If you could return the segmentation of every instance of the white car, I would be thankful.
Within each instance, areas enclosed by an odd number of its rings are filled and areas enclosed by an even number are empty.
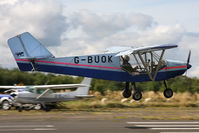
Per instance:
[[[0,104],[2,109],[5,110],[9,110],[13,104],[14,99],[13,98],[11,95],[7,95],[1,94],[0,97]]]

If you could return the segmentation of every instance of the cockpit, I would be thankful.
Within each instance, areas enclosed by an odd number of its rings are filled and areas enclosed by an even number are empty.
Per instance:
[[[120,56],[121,60],[121,68],[125,71],[132,75],[146,74],[147,73],[152,75],[153,74],[157,71],[162,69],[163,68],[167,65],[166,61],[162,58],[163,54],[164,53],[160,53],[153,51],[144,51],[146,52],[134,53],[133,53],[129,55]]]

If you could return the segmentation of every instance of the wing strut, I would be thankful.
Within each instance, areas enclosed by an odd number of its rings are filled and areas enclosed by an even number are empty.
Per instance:
[[[146,71],[149,77],[152,81],[155,81],[158,71],[161,65],[162,60],[165,50],[164,48],[161,53],[161,55],[159,59],[158,64],[155,69],[155,70],[154,74],[152,70],[153,70],[153,65],[151,62],[151,74],[149,68],[145,62],[140,52],[137,53]]]
[[[145,68],[148,75],[151,80],[153,80],[151,73],[150,73],[148,68],[141,55],[139,51],[138,54],[138,55],[141,61]]]
[[[163,49],[159,60],[158,63],[157,67],[156,68],[155,72],[153,76],[153,81],[155,81],[157,74],[158,71],[160,67],[162,60],[165,50],[166,49]]]
[[[43,93],[36,98],[38,100],[39,99],[49,91],[51,89],[46,89]]]

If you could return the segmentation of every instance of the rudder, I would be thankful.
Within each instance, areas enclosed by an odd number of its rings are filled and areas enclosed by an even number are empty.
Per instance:
[[[78,87],[76,91],[75,91],[77,95],[88,95],[89,87],[90,89],[91,80],[93,79],[85,77],[82,81],[81,84],[88,85],[84,87]]]
[[[35,59],[49,58],[54,57],[44,46],[29,33],[27,32],[21,34],[11,38],[8,40],[8,44],[15,59],[17,63],[20,70],[25,71],[31,71],[33,68],[33,64],[32,64]]]

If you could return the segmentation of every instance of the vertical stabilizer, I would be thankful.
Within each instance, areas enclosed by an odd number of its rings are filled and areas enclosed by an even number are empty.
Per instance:
[[[91,81],[93,79],[89,78],[84,78],[82,82],[80,83],[88,86],[84,87],[78,87],[76,91],[75,90],[76,95],[88,95],[88,92],[90,87]]]
[[[11,38],[8,40],[8,44],[15,59],[20,69],[20,70],[27,71],[31,71],[28,69],[32,69],[32,68],[28,66],[32,64],[31,63],[32,61],[33,63],[35,59],[47,58],[54,57],[44,46],[29,33],[27,32],[21,34]],[[23,61],[25,61],[27,62],[25,64]],[[30,61],[31,62],[28,62],[26,61]]]

